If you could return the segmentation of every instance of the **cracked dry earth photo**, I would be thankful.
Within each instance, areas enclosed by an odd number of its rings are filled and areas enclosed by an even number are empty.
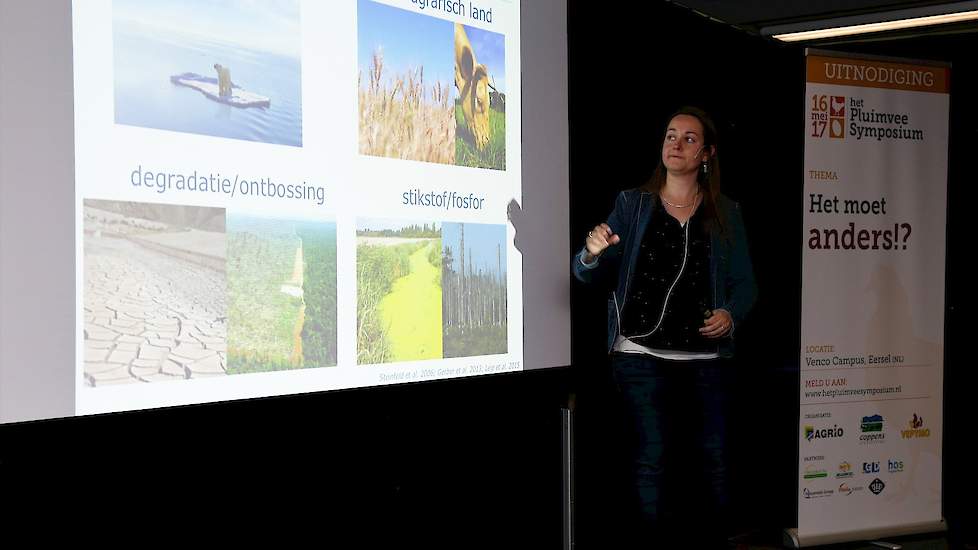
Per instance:
[[[84,281],[83,310],[84,346],[84,382],[88,386],[223,376],[227,370],[227,298],[225,209],[97,200],[84,200]]]

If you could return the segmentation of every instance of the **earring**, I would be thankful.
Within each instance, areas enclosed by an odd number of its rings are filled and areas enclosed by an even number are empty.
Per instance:
[[[704,161],[701,166],[702,166],[702,171],[704,175],[708,175],[709,171],[708,163]]]

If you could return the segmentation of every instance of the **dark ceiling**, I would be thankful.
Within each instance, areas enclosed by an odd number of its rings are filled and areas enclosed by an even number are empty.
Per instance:
[[[735,26],[752,33],[758,33],[762,27],[842,17],[944,4],[948,4],[947,0],[927,0],[905,1],[883,0],[781,0],[777,1],[763,0],[670,0],[675,4],[685,7],[713,19]]]

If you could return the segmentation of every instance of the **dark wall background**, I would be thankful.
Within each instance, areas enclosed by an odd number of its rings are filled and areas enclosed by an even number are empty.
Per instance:
[[[783,527],[796,525],[800,299],[804,153],[805,56],[802,47],[751,36],[678,7],[658,2],[629,5],[627,16],[571,0],[570,22],[571,196],[571,253],[579,250],[589,229],[605,220],[619,191],[642,184],[654,170],[664,125],[674,110],[685,103],[701,106],[713,115],[721,133],[719,150],[725,193],[742,204],[760,294],[750,318],[739,328],[734,407],[731,413],[732,472],[735,482],[736,525],[770,539]],[[971,473],[966,434],[977,413],[968,403],[977,378],[962,348],[963,298],[959,279],[964,272],[963,209],[973,202],[969,160],[978,140],[972,97],[978,89],[978,70],[972,53],[978,45],[978,34],[962,34],[857,44],[825,45],[825,49],[952,62],[951,149],[949,153],[945,429],[945,515],[956,535],[975,541],[970,497],[978,488]],[[598,547],[617,531],[610,527],[627,514],[628,497],[621,455],[626,443],[618,400],[604,353],[606,296],[576,282],[572,288],[574,387],[578,390],[579,470],[590,474],[579,478],[579,539],[583,547]],[[945,182],[920,182],[939,189]]]
[[[604,353],[606,297],[575,283],[572,288],[573,367],[469,379],[0,426],[0,470],[19,482],[33,483],[36,475],[64,477],[88,483],[97,494],[135,493],[138,502],[175,499],[184,519],[217,517],[232,520],[231,528],[248,531],[284,525],[317,532],[327,542],[352,533],[364,544],[387,540],[445,547],[557,548],[560,544],[560,407],[575,404],[577,537],[579,548],[612,548],[628,505],[623,454],[625,443],[618,402]],[[742,204],[761,296],[751,318],[738,329],[736,408],[731,417],[738,527],[772,532],[795,524],[802,204],[804,97],[804,50],[753,37],[661,2],[631,3],[626,12],[569,0],[571,162],[569,254],[581,247],[587,230],[605,219],[619,190],[639,185],[653,172],[665,119],[681,104],[697,104],[712,113],[722,132],[720,153],[726,193]],[[970,158],[978,137],[971,97],[978,88],[978,68],[969,55],[978,44],[974,34],[837,47],[846,51],[953,61],[948,229],[945,516],[966,533],[970,497],[978,488],[970,471],[969,432],[978,416],[968,402],[977,378],[961,347],[963,315],[964,210],[972,201]],[[84,496],[73,500],[86,509]],[[149,507],[129,510],[151,514]]]

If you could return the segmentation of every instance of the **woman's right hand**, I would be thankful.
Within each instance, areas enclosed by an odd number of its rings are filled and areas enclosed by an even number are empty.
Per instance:
[[[587,263],[592,262],[599,256],[609,247],[620,243],[620,237],[612,231],[612,229],[605,223],[601,223],[589,232],[585,242],[587,253],[584,259]]]

